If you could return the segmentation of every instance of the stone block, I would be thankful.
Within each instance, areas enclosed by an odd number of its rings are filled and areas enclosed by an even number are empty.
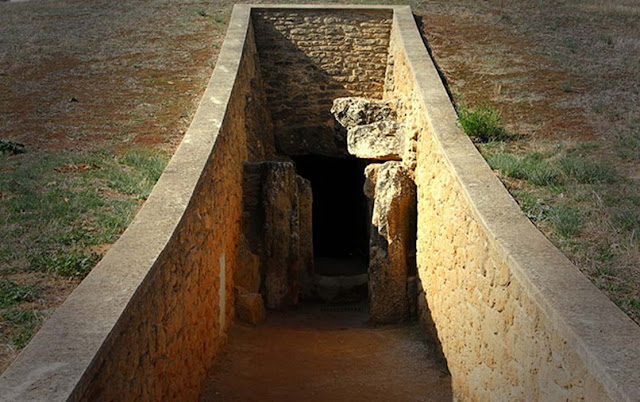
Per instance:
[[[366,125],[378,122],[397,119],[397,111],[398,105],[396,100],[377,100],[360,97],[345,97],[334,99],[331,111],[338,124],[346,130],[361,125]]]
[[[349,129],[347,135],[347,147],[349,154],[353,155],[359,158],[379,160],[401,160],[403,137],[402,125],[392,120],[385,120],[369,124],[356,126]]]
[[[293,263],[293,255],[298,247],[297,228],[298,221],[297,210],[297,186],[294,165],[288,162],[266,162],[262,192],[265,221],[263,230],[264,236],[264,270],[266,307],[276,309],[297,303],[298,295],[298,265]]]
[[[261,294],[257,293],[251,293],[242,288],[236,287],[236,297],[235,301],[236,315],[242,321],[249,324],[257,324],[263,321],[266,317],[266,313],[263,299]]]
[[[301,264],[299,273],[300,295],[303,298],[309,298],[313,297],[315,288],[315,281],[313,239],[312,206],[313,200],[311,182],[297,175],[296,179],[298,195],[298,207],[299,223],[298,227],[299,235],[299,257]]]
[[[250,293],[255,293],[259,292],[261,283],[260,270],[260,257],[252,252],[244,236],[242,236],[238,246],[236,268],[234,275],[234,281],[235,285],[247,289]]]
[[[311,296],[314,286],[312,228],[312,193],[310,181],[296,175],[293,163],[287,162],[265,162],[263,166],[262,205],[264,218],[263,235],[263,261],[264,291],[267,308],[278,309],[297,304],[301,289],[304,296]]]
[[[387,162],[378,167],[371,223],[369,280],[370,320],[376,324],[385,324],[401,322],[409,317],[409,305],[407,293],[407,280],[410,267],[416,262],[410,260],[415,253],[416,207],[416,188],[408,172],[400,162]]]

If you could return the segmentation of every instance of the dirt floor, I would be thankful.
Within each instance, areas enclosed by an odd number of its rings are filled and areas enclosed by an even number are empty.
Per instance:
[[[201,397],[201,401],[451,401],[450,377],[444,365],[437,359],[433,348],[428,345],[419,327],[415,325],[373,328],[367,324],[367,305],[328,306],[320,305],[306,305],[295,312],[271,313],[266,322],[255,327],[236,324],[229,332],[230,342],[216,361]]]

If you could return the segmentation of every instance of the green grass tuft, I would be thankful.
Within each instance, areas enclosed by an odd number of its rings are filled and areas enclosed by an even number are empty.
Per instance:
[[[458,109],[458,120],[465,133],[481,142],[502,141],[507,140],[508,136],[502,122],[501,117],[498,111],[492,108],[486,107],[473,110],[462,108]]]
[[[115,158],[118,165],[110,166],[102,172],[102,176],[106,178],[108,186],[124,194],[130,195],[134,195],[139,199],[147,199],[153,187],[159,178],[168,160],[164,156],[156,152],[139,149],[129,151],[122,156]]]
[[[0,279],[0,308],[7,308],[22,302],[27,302],[32,301],[39,297],[42,291],[37,287],[33,285],[20,285],[15,282],[8,279]]]
[[[25,310],[17,308],[4,311],[1,316],[4,329],[4,336],[7,336],[10,342],[18,349],[22,349],[30,341],[39,325],[43,319],[41,312],[37,310]]]
[[[615,230],[622,232],[637,232],[640,227],[640,212],[637,208],[623,207],[619,207],[614,209],[612,224]]]
[[[26,152],[25,147],[23,144],[11,141],[1,140],[0,141],[0,153],[3,154],[10,154],[14,155]]]
[[[487,156],[487,160],[492,169],[500,170],[504,174],[509,177],[526,180],[538,186],[544,186],[557,184],[561,184],[561,172],[552,164],[546,161],[540,153],[531,153],[521,158],[510,154],[500,153]]]
[[[578,209],[562,204],[557,204],[551,209],[549,217],[557,233],[565,238],[569,238],[578,235],[581,231],[584,225],[583,219],[582,215]]]
[[[548,215],[548,206],[543,203],[541,199],[540,199],[533,194],[529,192],[522,190],[517,190],[512,192],[515,199],[516,199],[522,210],[528,218],[538,221],[546,219]]]
[[[617,181],[617,176],[614,170],[610,167],[599,162],[593,161],[582,157],[570,156],[560,160],[560,164],[565,174],[575,179],[578,183],[585,184],[591,184],[602,183],[611,184]]]
[[[67,278],[84,278],[90,271],[100,258],[99,254],[93,252],[89,253],[79,250],[72,249],[70,250],[59,250],[54,253],[37,253],[29,255],[30,270],[42,272],[54,273]]]

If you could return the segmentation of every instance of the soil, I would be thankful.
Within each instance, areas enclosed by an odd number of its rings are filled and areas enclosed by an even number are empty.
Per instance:
[[[266,322],[254,327],[236,323],[229,331],[229,343],[215,362],[200,401],[448,401],[452,400],[450,377],[443,362],[439,360],[434,348],[424,339],[423,332],[416,324],[373,328],[367,324],[367,306],[363,304],[355,305],[329,306],[317,304],[304,306],[294,312],[270,312]]]

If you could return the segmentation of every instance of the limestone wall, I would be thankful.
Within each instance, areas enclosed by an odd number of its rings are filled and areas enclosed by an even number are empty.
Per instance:
[[[256,38],[269,106],[273,118],[277,143],[282,151],[290,155],[306,154],[311,149],[329,156],[345,154],[344,139],[334,138],[333,129],[333,118],[330,111],[334,99],[343,96],[365,96],[377,98],[382,97],[392,13],[392,9],[293,9],[264,8],[254,10],[252,14],[256,29]]]
[[[396,11],[391,39],[390,62],[385,97],[400,97],[404,106],[400,115],[418,136],[416,180],[418,192],[418,219],[417,264],[423,291],[420,295],[422,320],[428,325],[432,318],[451,373],[454,394],[461,400],[542,400],[546,401],[575,400],[603,401],[640,400],[640,329],[587,280],[559,251],[548,242],[524,216],[469,140],[456,125],[456,116],[431,60],[422,43],[410,14]]]
[[[231,25],[216,68],[190,129],[148,200],[126,232],[100,263],[56,312],[0,380],[0,400],[94,400],[197,400],[206,374],[219,348],[225,341],[225,331],[234,318],[233,281],[242,210],[242,165],[247,158],[258,159],[270,150],[269,144],[260,142],[259,138],[268,138],[269,118],[264,105],[254,42],[247,9],[236,10],[233,18],[244,23]],[[260,129],[260,137],[252,131]],[[248,148],[247,139],[253,141]]]

